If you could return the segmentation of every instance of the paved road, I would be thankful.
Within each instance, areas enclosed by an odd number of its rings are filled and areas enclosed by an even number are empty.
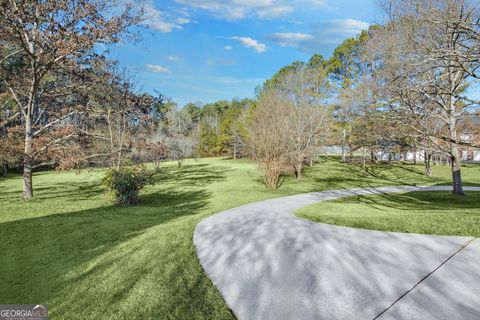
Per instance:
[[[414,187],[410,186],[330,191],[297,195],[253,203],[219,213],[204,220],[196,227],[193,238],[201,264],[238,319],[273,319],[277,320],[288,319],[407,319],[480,319],[480,240],[466,237],[446,237],[373,231],[328,225],[307,221],[294,216],[294,211],[306,205],[347,196],[394,192],[451,190],[449,187]],[[480,191],[480,187],[464,189]]]

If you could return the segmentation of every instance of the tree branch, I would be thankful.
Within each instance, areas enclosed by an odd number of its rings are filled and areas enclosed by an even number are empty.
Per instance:
[[[57,119],[45,125],[40,129],[36,131],[33,133],[33,137],[35,137],[37,136],[50,127],[51,127],[56,124],[59,123],[64,120],[75,114],[81,114],[82,112],[73,111],[69,113],[60,118]]]

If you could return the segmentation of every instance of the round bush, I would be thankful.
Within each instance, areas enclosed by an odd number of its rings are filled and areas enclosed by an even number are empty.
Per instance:
[[[107,171],[102,181],[103,186],[108,190],[116,204],[123,205],[130,205],[138,203],[140,190],[147,184],[153,183],[152,174],[142,166],[133,166],[131,167],[123,167],[118,169],[112,168]]]

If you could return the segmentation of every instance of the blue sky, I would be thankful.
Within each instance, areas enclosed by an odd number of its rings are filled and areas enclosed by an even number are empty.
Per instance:
[[[116,59],[134,75],[139,90],[154,93],[155,90],[171,98],[181,106],[189,102],[200,101],[206,103],[221,99],[244,98],[253,97],[255,87],[271,76],[280,68],[296,60],[307,60],[313,53],[319,53],[327,57],[331,55],[334,48],[345,39],[353,36],[370,24],[378,21],[379,12],[373,0],[185,0],[146,0],[147,13],[151,18],[145,22],[140,31],[142,42],[130,44],[126,43],[118,46],[112,50],[111,56]]]

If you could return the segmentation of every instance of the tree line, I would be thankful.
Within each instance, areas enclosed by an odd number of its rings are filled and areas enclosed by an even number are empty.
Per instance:
[[[232,119],[241,113],[249,101],[243,100],[225,101],[203,106],[192,103],[181,109],[172,101],[161,94],[154,95],[141,92],[136,88],[135,76],[105,56],[111,46],[122,41],[136,41],[137,35],[132,29],[148,18],[148,12],[134,2],[93,0],[26,1],[6,0],[0,2],[0,161],[5,175],[8,168],[21,170],[23,174],[23,199],[33,198],[33,172],[42,168],[77,169],[94,166],[106,166],[119,170],[126,165],[152,162],[157,169],[164,159],[176,160],[180,167],[185,159],[194,156],[204,156],[224,154],[236,149],[239,142],[229,138],[235,128]],[[141,169],[130,171],[144,173]],[[114,172],[111,177],[119,176]]]
[[[125,40],[134,41],[137,35],[130,30],[149,17],[143,7],[133,2],[121,1],[86,0],[30,1],[5,0],[0,2],[0,160],[5,172],[7,167],[20,168],[23,172],[23,199],[33,198],[32,172],[39,168],[73,169],[95,165],[108,166],[119,169],[125,164],[152,161],[158,164],[159,158],[169,157],[181,162],[193,152],[192,128],[181,111],[169,107],[168,100],[160,94],[156,96],[136,91],[134,76],[107,58],[103,49]]]
[[[266,185],[275,190],[286,167],[292,167],[297,178],[301,178],[302,165],[309,163],[321,147],[336,146],[341,148],[342,160],[346,161],[347,153],[360,152],[364,167],[367,161],[375,162],[386,157],[389,162],[393,154],[412,152],[414,162],[420,149],[423,153],[426,175],[431,175],[432,157],[443,158],[451,165],[453,193],[462,196],[461,162],[464,151],[472,152],[480,147],[479,112],[480,101],[471,93],[480,90],[480,3],[468,0],[387,0],[380,3],[385,15],[385,23],[371,26],[356,37],[348,39],[335,49],[330,60],[315,54],[308,62],[296,62],[281,69],[259,89],[257,104],[249,129],[252,156],[259,161],[264,169]]]
[[[104,166],[119,169],[128,164],[151,163],[158,168],[165,159],[175,160],[181,166],[185,158],[213,156],[249,157],[259,162],[268,188],[274,190],[280,185],[282,174],[291,173],[301,180],[305,166],[312,165],[326,146],[340,149],[343,161],[355,160],[354,154],[361,154],[362,164],[392,159],[394,154],[410,152],[416,157],[421,150],[426,174],[430,176],[432,159],[443,157],[452,166],[453,193],[463,194],[460,162],[464,148],[479,148],[478,102],[471,96],[472,89],[478,88],[480,61],[480,6],[472,0],[387,0],[381,3],[386,19],[383,24],[377,24],[340,44],[328,60],[317,53],[307,61],[296,61],[282,68],[256,90],[255,99],[236,99],[205,104],[189,103],[182,108],[165,96],[139,92],[135,86],[135,77],[102,54],[100,48],[136,37],[130,29],[146,18],[142,8],[132,3],[114,4],[110,1],[69,1],[39,2],[4,0],[0,6],[0,158],[3,168],[20,168],[23,172],[23,198],[28,199],[33,196],[32,171],[41,167],[64,169]]]

